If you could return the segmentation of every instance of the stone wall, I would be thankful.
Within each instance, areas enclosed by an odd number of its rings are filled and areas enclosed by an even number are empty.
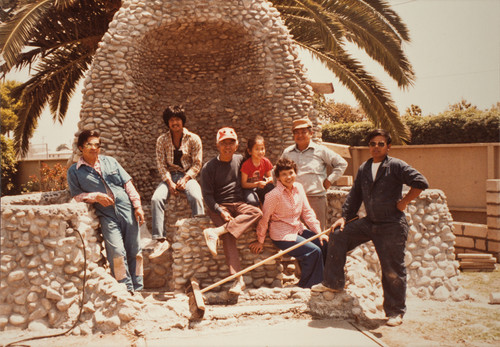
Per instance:
[[[277,10],[264,0],[214,0],[210,1],[188,0],[154,1],[124,0],[102,39],[84,83],[79,129],[98,129],[101,133],[102,153],[115,157],[131,175],[144,201],[150,201],[153,192],[160,180],[155,161],[155,146],[157,137],[166,130],[161,114],[167,105],[183,104],[187,114],[186,128],[200,135],[204,146],[204,162],[216,155],[215,138],[217,129],[223,126],[233,126],[240,137],[240,152],[244,150],[247,138],[259,133],[266,139],[267,155],[274,162],[285,147],[293,142],[291,131],[291,120],[309,115],[315,126],[316,135],[320,134],[317,117],[312,109],[312,91],[292,39]]]
[[[47,194],[36,194],[2,199],[0,310],[0,329],[17,329],[44,330],[51,328],[69,328],[77,317],[83,288],[83,253],[80,239],[75,230],[79,231],[84,238],[87,257],[87,282],[85,286],[84,309],[78,327],[74,332],[84,334],[113,331],[137,320],[146,320],[154,312],[168,320],[168,324],[186,327],[189,317],[184,290],[186,283],[196,276],[202,289],[227,276],[228,272],[221,246],[217,258],[210,256],[201,231],[212,224],[207,217],[179,219],[170,237],[172,244],[166,255],[146,264],[145,286],[177,292],[178,296],[164,304],[130,295],[123,284],[119,284],[112,278],[102,253],[103,247],[99,233],[97,217],[85,203],[70,203],[68,191]],[[408,206],[407,217],[410,225],[405,262],[408,269],[408,294],[425,299],[463,301],[467,296],[458,284],[458,263],[455,259],[451,216],[448,210],[444,194],[438,190],[427,190]],[[342,295],[298,293],[298,299],[307,301],[312,313],[322,316],[368,319],[380,316],[382,311],[382,297],[378,259],[373,246],[370,242],[355,249],[348,257],[346,268],[346,290]],[[250,292],[263,287],[275,288],[272,293],[276,294],[288,275],[286,259],[278,259],[243,275]],[[247,245],[256,239],[254,230],[250,230],[237,242],[243,269],[277,252],[268,237],[263,254],[253,255]],[[328,193],[330,223],[340,215],[340,208],[347,194],[347,189],[331,189]],[[207,293],[210,303],[232,302],[226,291],[230,282]],[[189,206],[178,201],[168,206],[175,207],[180,215],[189,213]],[[153,285],[153,279],[162,279],[161,285]],[[145,260],[151,250],[145,249]],[[172,309],[165,310],[165,305]]]
[[[103,255],[104,248],[99,231],[99,221],[89,204],[70,202],[69,191],[50,192],[8,197],[2,197],[0,241],[1,246],[0,259],[0,331],[7,330],[26,329],[39,335],[60,333],[69,329],[78,318],[79,323],[71,333],[84,335],[101,332],[111,332],[133,321],[157,319],[164,321],[164,327],[176,326],[182,328],[188,325],[189,313],[186,297],[172,298],[168,305],[146,300],[140,295],[133,296],[129,294],[125,285],[119,283],[111,276]],[[85,255],[82,246],[82,242],[78,233],[82,236],[85,244]],[[80,315],[80,307],[83,294],[83,308]]]

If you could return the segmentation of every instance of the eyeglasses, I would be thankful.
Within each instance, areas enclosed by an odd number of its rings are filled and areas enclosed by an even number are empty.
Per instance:
[[[95,148],[98,149],[102,146],[101,145],[100,143],[85,143],[83,147],[87,149]]]
[[[374,147],[378,145],[378,147],[382,147],[381,148],[385,146],[387,144],[384,142],[369,142],[369,146],[372,147]]]

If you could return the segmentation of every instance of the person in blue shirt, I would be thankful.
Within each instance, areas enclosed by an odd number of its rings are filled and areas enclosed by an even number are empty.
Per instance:
[[[99,155],[101,145],[98,131],[84,130],[79,134],[77,145],[82,154],[78,161],[69,168],[67,174],[67,179],[70,192],[76,201],[89,203],[93,204],[100,221],[102,234],[105,242],[106,253],[112,274],[118,282],[125,284],[129,292],[139,291],[143,289],[143,258],[140,245],[139,227],[144,221],[144,212],[142,208],[140,197],[132,182],[131,177],[115,159],[109,156]]]
[[[323,282],[312,287],[311,290],[317,292],[339,292],[344,289],[345,281],[344,269],[347,253],[359,245],[368,241],[373,241],[380,262],[382,273],[382,284],[384,295],[384,301],[383,305],[385,313],[388,318],[387,325],[396,326],[401,324],[406,308],[405,302],[406,296],[406,270],[404,262],[405,246],[409,228],[404,211],[409,203],[428,187],[428,182],[424,176],[405,162],[401,160],[388,156],[391,145],[391,137],[389,133],[381,128],[369,133],[367,137],[371,158],[360,166],[353,186],[347,197],[342,209],[342,217],[333,224],[331,230],[334,230],[329,241]],[[356,220],[359,209],[363,202],[366,210],[366,217]],[[403,196],[403,184],[409,186],[410,190]]]

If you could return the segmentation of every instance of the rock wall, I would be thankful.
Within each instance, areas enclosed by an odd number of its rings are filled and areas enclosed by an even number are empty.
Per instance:
[[[406,245],[405,264],[407,268],[407,295],[428,299],[443,301],[449,300],[460,301],[467,299],[468,295],[460,286],[458,282],[459,272],[459,263],[455,260],[454,247],[453,221],[446,202],[446,197],[442,191],[435,189],[427,189],[419,197],[407,206],[407,218],[410,228]],[[371,241],[358,247],[348,256],[346,266],[346,291],[340,295],[311,293],[311,310],[320,316],[337,317],[343,317],[347,314],[362,319],[383,318],[383,296],[380,278],[380,267],[375,249]],[[348,192],[347,188],[329,191],[328,197],[330,209],[330,223],[341,216],[341,207],[347,196]],[[349,313],[344,312],[339,305],[339,301],[355,299],[356,304]],[[366,215],[362,207],[360,216]]]
[[[124,0],[102,39],[84,83],[79,129],[98,129],[101,133],[102,153],[114,156],[132,176],[144,201],[150,201],[153,192],[160,180],[155,161],[156,138],[166,130],[161,115],[166,106],[183,104],[187,114],[186,128],[200,135],[204,146],[204,161],[216,155],[215,138],[217,129],[223,126],[233,126],[241,139],[240,150],[244,150],[247,138],[259,133],[266,139],[267,155],[275,161],[286,146],[293,142],[291,131],[292,120],[309,115],[315,126],[316,135],[321,135],[317,117],[312,107],[312,91],[292,39],[277,10],[264,0],[187,0],[153,1]]]
[[[2,198],[0,289],[0,330],[15,329],[45,330],[49,328],[65,329],[70,327],[77,317],[83,288],[83,252],[77,230],[84,238],[87,257],[87,282],[85,286],[84,305],[80,323],[74,333],[84,334],[113,331],[127,324],[150,319],[167,319],[165,326],[187,327],[189,314],[184,290],[186,283],[195,276],[203,288],[227,276],[228,272],[221,246],[217,258],[210,256],[201,232],[212,224],[207,217],[179,219],[169,237],[172,241],[171,247],[164,256],[146,264],[145,286],[177,292],[166,304],[139,295],[131,296],[124,285],[116,282],[111,276],[103,255],[103,244],[99,235],[98,220],[90,207],[83,203],[70,203],[68,191]],[[427,190],[408,206],[407,216],[410,226],[405,261],[408,271],[408,294],[424,299],[461,301],[468,297],[458,284],[458,263],[455,259],[452,221],[443,192],[436,190]],[[344,318],[355,317],[362,320],[380,317],[382,313],[382,295],[378,260],[373,244],[369,242],[355,249],[348,257],[346,267],[346,291],[341,295],[306,293],[302,290],[284,293],[305,301],[314,315]],[[243,275],[249,291],[257,296],[272,293],[272,297],[281,295],[279,291],[290,275],[287,259],[278,259]],[[237,242],[243,269],[277,252],[270,239],[266,240],[264,253],[256,256],[249,251],[248,244],[255,240],[254,230],[250,230]],[[347,189],[331,189],[328,193],[331,221],[340,216],[340,208],[347,195]],[[207,296],[210,303],[230,303],[238,299],[227,295],[228,283],[212,290]],[[177,202],[169,205],[177,209],[179,215],[189,213],[189,205]],[[153,279],[163,279],[160,286],[153,285]],[[152,249],[145,249],[145,260]],[[274,288],[267,291],[258,291],[264,287]]]

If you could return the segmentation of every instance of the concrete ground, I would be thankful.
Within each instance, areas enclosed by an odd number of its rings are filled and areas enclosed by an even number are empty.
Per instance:
[[[225,326],[212,329],[177,331],[171,331],[150,335],[137,342],[137,346],[157,347],[164,346],[250,346],[255,347],[266,346],[381,346],[386,345],[368,332],[362,332],[349,322],[337,320],[317,320],[291,319],[278,322],[272,322],[264,320],[256,321],[243,325]]]

